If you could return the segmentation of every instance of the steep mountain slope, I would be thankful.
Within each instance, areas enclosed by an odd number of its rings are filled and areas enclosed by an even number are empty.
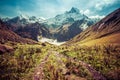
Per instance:
[[[37,41],[37,37],[40,36],[46,37],[50,37],[49,30],[45,27],[42,25],[41,25],[40,21],[43,21],[41,19],[37,18],[34,16],[30,17],[26,16],[17,16],[17,17],[10,19],[4,22],[9,26],[8,28],[16,33],[21,36],[25,38],[29,38]]]
[[[42,25],[38,23],[30,23],[32,24],[28,24],[23,27],[18,28],[15,32],[19,35],[25,38],[28,38],[38,41],[38,36],[46,37],[50,38],[51,35],[48,29]]]
[[[0,43],[4,43],[10,41],[14,42],[27,43],[38,43],[32,40],[23,38],[17,35],[17,34],[10,30],[8,28],[5,24],[6,23],[3,23],[0,19]]]
[[[67,43],[74,43],[78,42],[83,43],[87,42],[91,40],[95,40],[93,41],[94,43],[96,38],[97,39],[97,42],[103,43],[109,42],[107,43],[112,42],[113,39],[115,42],[116,39],[118,41],[119,40],[120,32],[120,8],[116,10],[110,14],[100,21],[89,28],[78,35]],[[104,39],[101,40],[102,37],[103,39],[103,36],[104,38],[105,36],[107,41],[104,41]],[[119,35],[115,37],[115,36],[114,35]],[[107,37],[107,36],[111,36],[111,37]],[[100,39],[100,40],[99,42],[98,39]],[[113,38],[112,37],[113,36],[114,36]],[[95,43],[97,44],[99,43]],[[119,42],[120,44],[120,41]]]
[[[72,38],[86,29],[87,27],[92,25],[93,23],[94,22],[87,20],[89,19],[81,19],[83,20],[78,20],[74,22],[74,23],[70,25],[71,24],[66,24],[59,28],[57,34],[55,34],[56,37],[58,41],[67,41],[71,39]]]

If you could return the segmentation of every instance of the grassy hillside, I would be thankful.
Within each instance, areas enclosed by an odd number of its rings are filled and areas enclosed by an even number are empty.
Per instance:
[[[102,45],[106,45],[108,44],[115,45],[120,45],[120,37],[119,39],[120,33],[115,33],[117,34],[114,34],[100,38],[88,41],[85,40],[75,43],[81,45],[81,46],[85,45],[87,46],[91,46],[100,45],[98,46]]]

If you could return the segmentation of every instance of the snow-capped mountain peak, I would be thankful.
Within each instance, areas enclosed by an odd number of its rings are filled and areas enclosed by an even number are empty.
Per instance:
[[[23,14],[19,14],[21,15],[11,18],[8,19],[4,18],[3,19],[4,22],[13,23],[18,23],[22,25],[32,23],[37,23],[35,22],[41,23],[45,22],[45,18],[41,17],[43,18],[40,17],[30,16]]]
[[[11,18],[7,17],[6,18],[0,18],[1,19],[2,19],[3,22],[5,22],[9,20]]]
[[[41,23],[46,19],[42,17],[43,18],[34,16],[23,15],[23,14],[18,17],[20,17],[20,21],[21,20],[25,19],[28,23],[33,23],[37,22]]]
[[[72,7],[70,11],[67,13],[80,13],[79,9],[78,8]]]
[[[64,24],[70,23],[71,24],[78,20],[84,19],[85,18],[89,18],[85,15],[80,13],[79,9],[78,9],[74,7],[73,6],[70,10],[65,12],[66,13],[56,15],[54,18],[47,19],[45,23],[46,24],[54,28],[56,28],[62,26]]]
[[[28,15],[20,14],[19,16],[20,20],[25,19],[29,19],[29,16]]]

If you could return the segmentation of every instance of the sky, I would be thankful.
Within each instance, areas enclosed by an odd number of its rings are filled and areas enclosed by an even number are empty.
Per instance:
[[[0,17],[14,17],[22,14],[30,16],[35,16],[39,17],[50,18],[56,16],[57,14],[61,14],[65,12],[65,11],[69,11],[72,7],[75,7],[79,9],[81,13],[87,15],[89,17],[100,17],[105,16],[118,8],[120,8],[120,0],[0,0]]]

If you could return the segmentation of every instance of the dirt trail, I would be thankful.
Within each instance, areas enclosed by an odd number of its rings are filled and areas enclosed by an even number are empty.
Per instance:
[[[43,70],[44,66],[48,59],[50,55],[50,52],[48,52],[48,53],[45,57],[41,62],[39,66],[36,68],[34,73],[33,80],[44,80],[44,74]]]
[[[51,55],[53,55],[55,58],[55,60],[58,66],[60,66],[61,69],[62,67],[63,73],[64,74],[65,74],[70,71],[66,68],[65,63],[60,59],[64,58],[66,59],[68,58],[63,55],[58,53],[60,52],[58,52],[53,50],[49,50],[49,51],[45,57],[44,56],[44,60],[43,58],[40,64],[35,70],[33,78],[33,80],[44,80],[44,72],[43,71],[44,67],[50,56]],[[97,71],[89,64],[86,63],[82,61],[71,59],[74,61],[78,61],[80,64],[81,65],[91,73],[94,79],[95,80],[105,80],[107,79],[103,76]],[[83,78],[73,75],[75,74],[71,74],[69,75],[64,75],[66,79],[64,80],[85,80],[87,79]]]
[[[54,55],[55,58],[56,56],[56,62],[58,62],[61,66],[64,72],[66,72],[65,65],[61,59],[62,58],[64,57],[57,52],[52,50],[49,50],[47,54],[44,58],[45,59],[42,59],[41,63],[39,65],[35,70],[33,77],[33,80],[44,80],[44,74],[43,70],[45,65],[48,60],[50,55]]]
[[[64,58],[68,59],[64,56],[65,55],[59,54],[59,52],[51,50],[50,50],[47,55],[46,55],[44,59],[43,58],[40,64],[35,70],[33,77],[33,80],[44,80],[44,72],[43,71],[44,67],[50,56],[51,55],[53,55],[55,57],[57,64],[59,67],[60,68],[63,70],[62,74],[65,76],[65,80],[86,80],[81,78],[80,78],[72,74],[70,75],[64,75],[65,74],[69,71],[68,70],[65,65],[65,63],[60,59]]]
[[[85,78],[79,77],[73,74],[67,75],[66,75],[69,71],[70,70],[66,68],[66,64],[60,59],[64,58],[67,59],[67,57],[63,55],[56,51],[52,51],[52,54],[56,57],[56,61],[59,65],[57,66],[61,66],[62,70],[63,70],[62,74],[64,75],[65,79],[66,80],[87,80]]]

